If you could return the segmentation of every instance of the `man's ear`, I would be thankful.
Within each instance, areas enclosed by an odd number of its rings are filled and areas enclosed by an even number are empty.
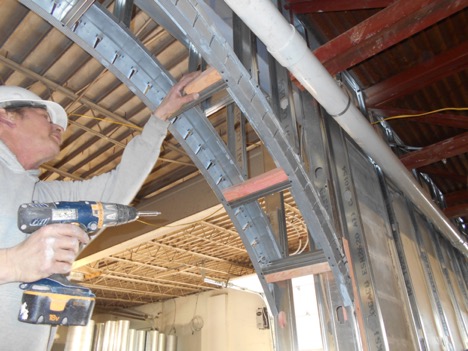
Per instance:
[[[9,112],[2,108],[0,108],[0,127],[14,127],[16,123],[15,124],[15,119],[13,114]]]

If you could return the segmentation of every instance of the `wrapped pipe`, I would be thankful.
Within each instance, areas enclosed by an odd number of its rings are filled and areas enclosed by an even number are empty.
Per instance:
[[[115,350],[125,350],[127,345],[128,334],[130,322],[129,320],[121,320],[117,321],[115,340],[114,347]]]
[[[135,351],[136,329],[129,329],[127,340],[127,351]]]
[[[95,326],[94,336],[94,340],[93,351],[102,351],[103,349],[103,344],[105,329],[105,323],[96,323]]]
[[[166,346],[166,350],[164,351],[177,351],[177,336],[173,334],[169,334],[171,335],[167,335]]]
[[[145,351],[157,351],[158,349],[158,345],[159,331],[155,330],[149,330],[151,331],[147,331],[146,342],[146,346]]]
[[[160,333],[159,335],[158,342],[158,346],[157,351],[166,351],[166,335],[164,333]]]
[[[86,326],[72,326],[68,328],[67,338],[64,350],[67,351],[92,351],[94,330],[95,324],[93,320],[90,320]]]
[[[117,322],[115,321],[107,321],[105,324],[103,341],[102,350],[113,350],[117,328]]]
[[[147,331],[141,330],[137,330],[136,333],[134,351],[145,351],[146,332]]]

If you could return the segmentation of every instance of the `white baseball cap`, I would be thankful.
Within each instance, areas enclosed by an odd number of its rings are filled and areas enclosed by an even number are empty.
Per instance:
[[[15,107],[40,107],[46,109],[53,123],[59,125],[66,131],[68,120],[67,113],[61,105],[49,100],[44,100],[32,92],[24,88],[15,86],[8,86],[4,85],[0,87],[0,108]]]

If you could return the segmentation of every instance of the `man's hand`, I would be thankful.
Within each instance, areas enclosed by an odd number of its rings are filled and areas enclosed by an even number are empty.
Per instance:
[[[199,95],[198,93],[184,95],[184,88],[201,74],[199,70],[197,72],[193,72],[183,76],[178,83],[173,86],[161,103],[155,110],[153,113],[156,117],[163,120],[167,120],[172,117],[174,117],[174,114],[179,110],[186,104],[198,99]]]
[[[71,224],[52,224],[41,228],[29,236],[25,241],[14,247],[6,249],[0,250],[0,261],[3,271],[0,275],[0,283],[15,282],[32,282],[49,276],[53,274],[66,274],[70,272],[74,261],[79,252],[81,243],[86,244],[89,242],[89,237],[79,226]]]

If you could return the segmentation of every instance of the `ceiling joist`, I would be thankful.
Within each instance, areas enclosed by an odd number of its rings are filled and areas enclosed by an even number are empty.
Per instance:
[[[405,166],[409,169],[416,169],[425,166],[468,152],[468,132],[466,132],[456,136],[439,142],[423,148],[419,150],[408,153],[400,157],[400,159]]]
[[[468,62],[468,41],[465,42],[438,55],[430,58],[400,73],[370,87],[364,90],[367,106],[371,108],[382,105],[390,101],[407,95],[433,83],[466,69]]]
[[[449,16],[464,8],[463,2],[448,0],[416,0],[412,1],[402,0],[396,0],[389,6],[337,37],[331,40],[315,50],[314,53],[332,75],[345,70],[398,43],[420,31]]]
[[[326,0],[316,0],[312,1],[302,0],[288,0],[285,8],[297,14],[316,13],[339,11],[361,10],[379,8],[385,8],[395,1],[393,0],[361,0],[357,1],[341,0],[336,0],[332,1]]]

